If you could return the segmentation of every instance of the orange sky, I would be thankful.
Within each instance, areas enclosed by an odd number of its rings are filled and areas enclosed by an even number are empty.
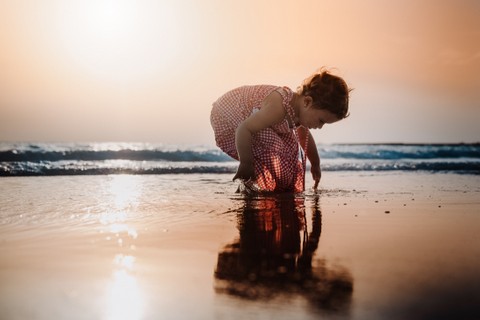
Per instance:
[[[318,142],[480,142],[480,2],[472,0],[450,1],[405,1],[397,3],[382,1],[328,1],[312,0],[284,1],[182,0],[160,1],[92,0],[80,1],[44,0],[4,0],[0,4],[0,141],[137,141],[192,144],[214,144],[208,117],[211,103],[224,92],[239,85],[265,83],[295,87],[307,76],[321,66],[335,67],[352,87],[351,117],[315,133]]]

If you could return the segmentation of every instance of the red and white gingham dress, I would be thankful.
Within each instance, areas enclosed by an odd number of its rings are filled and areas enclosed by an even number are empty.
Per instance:
[[[257,85],[253,86],[245,86],[234,89],[221,96],[213,105],[211,113],[211,122],[214,132],[217,146],[234,159],[239,160],[235,142],[235,132],[240,123],[261,108],[262,101],[275,90],[283,97],[283,105],[287,113],[285,118],[280,123],[264,129],[253,135],[252,140],[252,150],[256,181],[257,186],[263,191],[286,192],[300,192],[304,191],[305,169],[305,159],[299,158],[299,146],[295,128],[290,128],[287,117],[294,118],[294,111],[290,103],[293,96],[293,91],[286,87],[280,87],[268,85]]]

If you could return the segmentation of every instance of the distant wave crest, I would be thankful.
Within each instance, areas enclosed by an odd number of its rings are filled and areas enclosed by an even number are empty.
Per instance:
[[[0,176],[70,175],[126,174],[225,173],[234,173],[238,163],[216,148],[198,147],[185,147],[143,144],[110,143],[80,144],[56,144],[0,143]],[[440,171],[475,174],[480,174],[480,144],[405,145],[401,144],[355,144],[351,145],[319,145],[318,149],[322,159],[322,171],[408,171],[423,170],[436,172]]]

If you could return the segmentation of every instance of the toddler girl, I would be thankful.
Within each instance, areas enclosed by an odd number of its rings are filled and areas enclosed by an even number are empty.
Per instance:
[[[231,90],[214,102],[211,114],[211,121],[217,146],[233,158],[240,161],[239,166],[233,180],[240,179],[249,187],[260,191],[285,192],[303,192],[305,185],[306,158],[310,160],[312,176],[315,182],[314,188],[317,188],[321,176],[320,161],[315,142],[309,130],[322,128],[324,124],[334,123],[348,116],[349,88],[343,79],[322,69],[305,80],[295,93],[290,88],[267,85],[244,86]]]

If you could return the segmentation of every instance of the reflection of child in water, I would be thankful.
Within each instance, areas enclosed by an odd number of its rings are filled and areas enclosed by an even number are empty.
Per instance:
[[[317,204],[312,214],[312,230],[310,234],[306,233],[304,199],[296,198],[292,195],[284,195],[273,198],[259,198],[247,200],[243,210],[239,217],[240,240],[225,247],[223,251],[219,253],[215,275],[217,280],[216,287],[217,291],[227,293],[241,298],[269,300],[277,295],[289,295],[296,294],[304,296],[317,308],[335,311],[344,311],[349,307],[353,286],[351,277],[347,271],[326,268],[322,261],[318,261],[320,265],[312,269],[312,256],[317,248],[321,231],[321,214]],[[303,230],[303,242],[301,234]]]
[[[349,90],[344,80],[324,70],[307,78],[295,93],[287,87],[265,85],[243,86],[227,92],[214,103],[211,114],[211,123],[214,130],[217,145],[230,156],[240,161],[234,180],[238,178],[251,185],[255,185],[262,191],[289,191],[300,192],[304,190],[306,158],[311,162],[311,172],[317,188],[321,175],[320,161],[314,140],[308,129],[320,129],[326,124],[334,123],[348,116]],[[299,143],[305,155],[299,161]]]

